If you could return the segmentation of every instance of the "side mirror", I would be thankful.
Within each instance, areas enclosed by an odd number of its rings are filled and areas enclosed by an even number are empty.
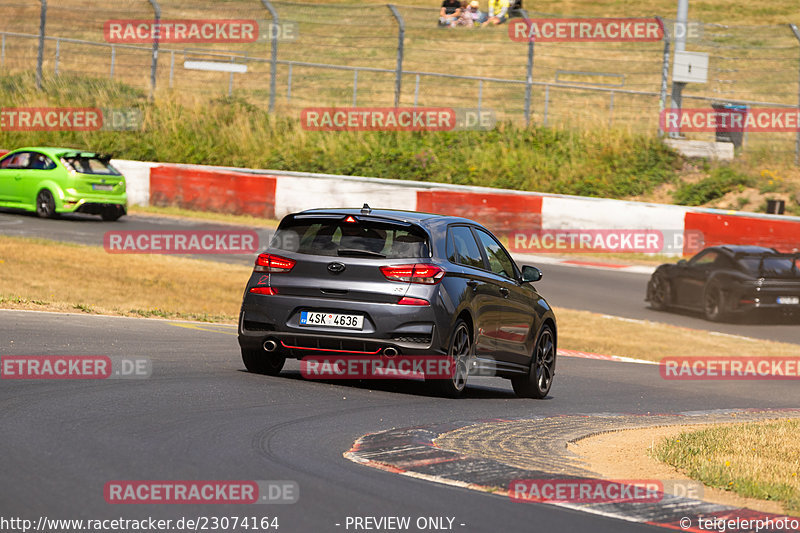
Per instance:
[[[682,259],[678,261],[677,265],[683,267],[687,266],[688,263],[687,262],[685,259]]]
[[[532,266],[524,265],[522,268],[522,283],[535,282],[541,280],[543,276],[542,272],[537,268]]]

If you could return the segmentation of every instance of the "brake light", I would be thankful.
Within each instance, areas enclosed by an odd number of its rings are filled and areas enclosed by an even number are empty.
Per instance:
[[[399,306],[400,305],[424,306],[428,306],[429,302],[426,300],[417,298],[409,297],[403,297],[397,302]]]
[[[262,253],[256,258],[254,271],[258,272],[279,273],[289,272],[293,268],[296,263],[296,261],[276,255]]]
[[[393,281],[423,284],[434,284],[438,283],[445,273],[444,269],[436,265],[430,264],[423,264],[412,264],[388,266],[379,267],[381,271],[388,281]]]
[[[276,295],[277,293],[276,289],[269,287],[254,287],[249,290],[250,293],[264,295]]]

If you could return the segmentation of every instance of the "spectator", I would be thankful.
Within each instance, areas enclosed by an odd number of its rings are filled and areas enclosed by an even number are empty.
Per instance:
[[[479,0],[473,0],[467,5],[463,6],[462,14],[458,24],[460,26],[465,26],[470,27],[479,26],[488,18],[486,14],[480,11],[479,6]]]
[[[449,26],[458,20],[461,15],[461,4],[459,0],[443,0],[440,12],[439,23],[440,26]]]
[[[489,16],[487,20],[482,23],[482,27],[489,25],[498,25],[507,21],[509,16],[508,12],[509,8],[509,0],[489,0]]]

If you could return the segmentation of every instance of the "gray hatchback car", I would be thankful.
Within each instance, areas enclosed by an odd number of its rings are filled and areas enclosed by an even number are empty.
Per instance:
[[[455,398],[463,392],[469,375],[495,375],[510,379],[518,397],[544,398],[550,390],[556,366],[557,327],[553,311],[530,283],[541,279],[542,273],[532,265],[519,268],[497,238],[482,225],[464,218],[394,210],[372,210],[366,205],[361,209],[315,209],[285,216],[268,248],[258,256],[244,293],[238,328],[238,338],[245,366],[251,372],[278,375],[287,359],[326,354],[369,357],[431,356],[445,358],[453,369],[447,380],[439,376],[429,381],[442,393]]]

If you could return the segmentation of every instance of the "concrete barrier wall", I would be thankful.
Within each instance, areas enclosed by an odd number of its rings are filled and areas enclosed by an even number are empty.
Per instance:
[[[280,218],[289,213],[317,207],[359,207],[365,202],[374,207],[422,211],[468,217],[478,221],[513,242],[514,232],[534,232],[542,230],[658,230],[665,234],[663,253],[674,255],[697,252],[697,246],[683,248],[683,242],[696,242],[697,231],[704,233],[706,245],[748,243],[774,247],[787,251],[800,249],[800,217],[747,214],[681,206],[492,189],[413,181],[211,167],[192,165],[162,165],[150,168],[151,203],[230,212],[255,214],[263,206],[262,215]]]

